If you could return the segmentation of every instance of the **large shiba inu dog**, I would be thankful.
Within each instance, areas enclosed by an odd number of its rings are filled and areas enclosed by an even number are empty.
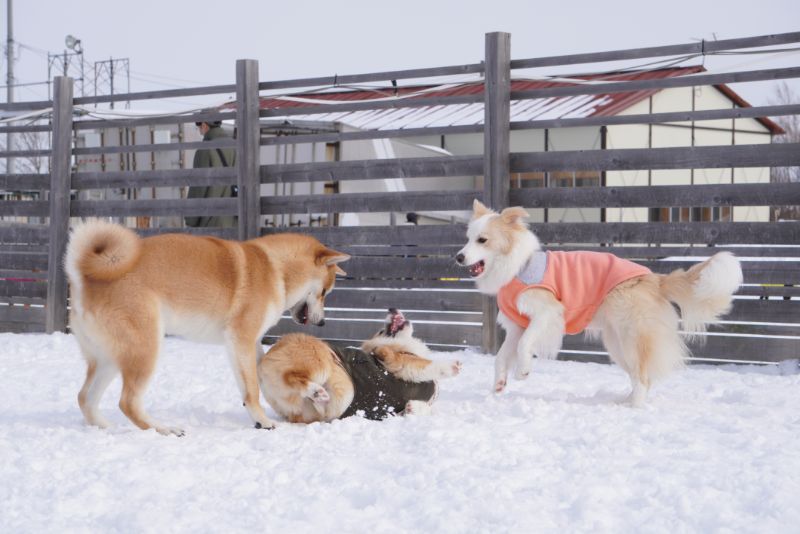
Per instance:
[[[498,321],[507,333],[496,359],[494,390],[499,393],[506,387],[508,368],[516,367],[515,378],[524,379],[531,370],[532,357],[555,358],[560,350],[564,333],[575,334],[587,328],[599,333],[611,359],[629,374],[633,389],[627,400],[634,406],[643,405],[652,382],[683,363],[688,351],[678,331],[679,319],[689,334],[702,331],[731,308],[733,294],[743,281],[739,261],[729,252],[721,252],[685,271],[680,269],[666,275],[654,274],[644,267],[609,254],[588,252],[542,252],[537,238],[522,221],[529,216],[523,208],[509,207],[498,214],[475,199],[467,232],[468,242],[456,256],[457,263],[467,266],[481,293],[497,296],[500,310]],[[680,317],[671,304],[680,306]]]
[[[333,288],[336,274],[345,274],[337,265],[350,257],[326,247],[312,237],[295,234],[278,234],[241,242],[178,234],[141,238],[132,231],[116,224],[95,220],[78,225],[73,230],[64,260],[71,288],[70,324],[87,362],[86,379],[78,397],[80,407],[88,424],[105,427],[109,424],[98,410],[99,399],[113,378],[121,372],[123,384],[119,407],[134,424],[143,429],[154,428],[161,433],[183,435],[182,430],[164,425],[151,419],[142,408],[142,396],[155,367],[161,341],[165,334],[174,334],[188,339],[225,345],[244,404],[256,427],[274,428],[260,404],[256,365],[262,336],[289,308],[296,323],[324,324],[324,297]]]
[[[258,375],[262,392],[273,409],[290,422],[307,423],[332,420],[358,414],[377,421],[393,415],[428,413],[436,392],[435,379],[456,376],[462,365],[457,361],[432,361],[426,358],[430,354],[427,346],[413,335],[413,325],[396,309],[390,309],[385,326],[374,336],[362,344],[360,349],[353,348],[337,349],[315,337],[303,334],[291,334],[284,336],[263,356],[258,365]]]

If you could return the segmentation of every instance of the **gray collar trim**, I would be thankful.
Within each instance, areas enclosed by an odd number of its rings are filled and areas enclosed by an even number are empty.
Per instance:
[[[547,252],[539,251],[533,254],[529,260],[518,273],[517,278],[527,285],[539,284],[543,279],[547,264]]]

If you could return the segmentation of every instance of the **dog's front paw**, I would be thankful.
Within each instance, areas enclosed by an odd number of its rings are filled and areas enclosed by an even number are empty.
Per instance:
[[[524,380],[528,377],[530,373],[530,369],[519,369],[515,370],[514,378],[517,380]]]
[[[442,362],[438,365],[440,377],[452,377],[458,375],[462,368],[461,362],[457,360]]]
[[[494,392],[497,393],[501,393],[505,388],[507,384],[507,382],[505,378],[496,381],[494,385]]]
[[[431,406],[427,402],[411,400],[406,403],[403,415],[429,415],[431,412]]]
[[[260,422],[256,422],[254,426],[254,428],[259,429],[272,430],[276,428],[276,424],[271,421],[269,421],[264,423]]]
[[[182,437],[185,436],[185,430],[175,427],[155,427],[156,431],[161,434],[166,436],[170,435],[174,435],[178,437]]]

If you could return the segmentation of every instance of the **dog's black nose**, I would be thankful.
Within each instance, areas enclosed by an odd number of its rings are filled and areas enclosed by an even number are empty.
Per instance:
[[[457,263],[459,264],[463,264],[465,259],[465,257],[463,253],[458,253],[455,258]]]
[[[321,326],[320,327],[325,325],[325,320],[323,319],[316,323],[317,326]]]

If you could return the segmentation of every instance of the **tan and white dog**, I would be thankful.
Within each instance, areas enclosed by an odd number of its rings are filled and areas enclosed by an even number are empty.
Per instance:
[[[498,214],[476,200],[467,232],[468,242],[455,258],[458,263],[467,266],[481,293],[498,296],[500,311],[498,321],[507,333],[496,359],[494,390],[499,393],[506,387],[508,369],[516,367],[515,378],[524,379],[531,371],[532,357],[555,358],[560,350],[564,333],[575,334],[586,328],[599,333],[611,359],[629,374],[632,386],[628,401],[635,406],[643,405],[652,382],[683,364],[688,351],[678,329],[680,319],[687,333],[699,333],[731,308],[733,294],[743,281],[739,261],[729,252],[721,252],[685,271],[680,269],[666,275],[655,274],[643,267],[610,254],[583,252],[542,252],[539,241],[523,221],[529,214],[520,207],[507,208]],[[671,303],[676,303],[682,312],[680,318]]]
[[[360,414],[369,419],[378,420],[394,415],[407,414],[427,414],[436,393],[436,379],[454,376],[460,371],[461,365],[458,361],[430,361],[428,347],[413,335],[413,325],[398,311],[390,308],[385,327],[359,347],[335,348],[317,338],[303,334],[286,334],[263,356],[258,365],[259,382],[265,398],[277,413],[294,423],[328,422],[334,419]]]
[[[344,274],[337,264],[348,259],[348,255],[329,249],[312,237],[295,234],[277,234],[242,242],[179,234],[140,238],[133,231],[112,223],[94,220],[77,225],[72,232],[65,259],[71,291],[70,325],[87,363],[87,376],[77,399],[86,421],[92,425],[107,427],[109,422],[97,411],[100,398],[113,378],[121,372],[123,382],[119,406],[126,416],[141,429],[154,428],[162,434],[183,434],[182,429],[166,426],[149,418],[142,406],[142,396],[155,367],[161,341],[165,334],[179,335],[188,339],[225,345],[244,404],[257,428],[274,428],[274,422],[268,418],[260,404],[256,363],[262,337],[289,308],[296,323],[324,324],[324,297],[333,288],[336,274]]]

